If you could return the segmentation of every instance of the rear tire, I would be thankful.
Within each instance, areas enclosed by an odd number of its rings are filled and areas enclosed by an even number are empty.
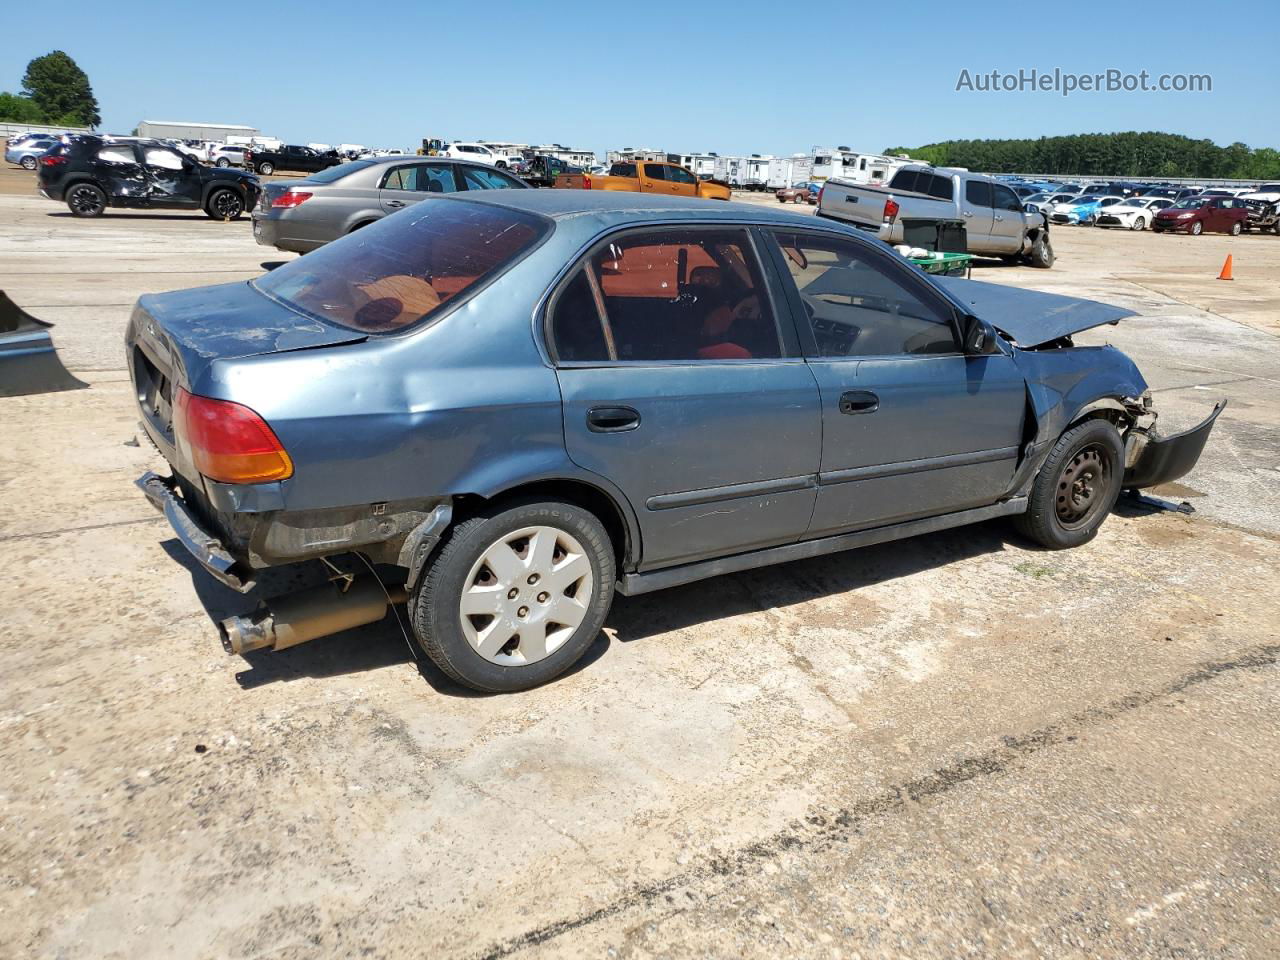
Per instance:
[[[274,165],[269,162],[262,162],[257,165],[257,173],[264,175],[270,175],[274,173]]]
[[[208,196],[204,209],[208,217],[217,220],[237,220],[244,214],[244,200],[236,190],[229,188],[222,188],[212,191]]]
[[[21,167],[26,170],[31,171],[35,170],[37,166],[37,159],[33,156],[26,156],[21,159],[20,164]]]
[[[496,507],[455,527],[412,596],[411,618],[417,642],[436,665],[455,681],[483,692],[511,692],[532,688],[554,679],[576,663],[596,639],[612,601],[616,575],[613,545],[598,517],[575,505],[557,501],[539,501]]]
[[[84,182],[75,184],[66,192],[66,202],[70,210],[75,216],[88,218],[99,216],[105,211],[107,200],[105,193],[98,187],[91,183]]]
[[[220,157],[216,162],[216,166],[223,168],[230,167],[230,161],[225,157]]]
[[[1066,431],[1056,443],[1041,467],[1030,493],[1027,512],[1014,518],[1015,526],[1023,535],[1049,549],[1063,549],[1082,545],[1093,539],[1102,523],[1113,508],[1121,491],[1124,469],[1124,446],[1119,432],[1109,421],[1096,419],[1086,421]]]

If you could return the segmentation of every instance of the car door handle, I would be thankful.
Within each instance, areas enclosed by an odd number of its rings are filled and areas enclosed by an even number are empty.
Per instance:
[[[974,213],[970,211],[963,211],[963,216],[971,219],[974,215]]]
[[[640,424],[641,420],[640,413],[632,407],[626,406],[603,406],[591,408],[587,413],[587,426],[590,431],[600,433],[624,432],[636,429]]]
[[[863,414],[875,412],[878,408],[879,402],[878,396],[871,391],[847,391],[840,396],[839,409],[842,414]]]
[[[388,207],[397,208],[403,207],[407,204],[403,201],[397,200],[392,199],[385,202]]]

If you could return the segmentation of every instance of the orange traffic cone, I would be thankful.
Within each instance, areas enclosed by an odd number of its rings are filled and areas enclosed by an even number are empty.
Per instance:
[[[1232,272],[1233,262],[1232,255],[1228,254],[1218,278],[1220,280],[1232,280],[1233,278]]]

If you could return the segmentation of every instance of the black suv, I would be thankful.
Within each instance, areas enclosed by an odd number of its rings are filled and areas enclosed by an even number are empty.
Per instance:
[[[73,215],[88,217],[101,215],[107,207],[202,209],[214,220],[237,219],[255,204],[261,188],[257,177],[244,171],[204,166],[162,141],[84,136],[73,138],[69,144],[57,146],[41,157],[37,170],[40,193],[53,200],[66,202]]]

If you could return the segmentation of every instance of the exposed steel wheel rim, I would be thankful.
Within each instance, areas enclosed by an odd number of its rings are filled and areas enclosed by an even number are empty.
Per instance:
[[[101,196],[96,189],[86,186],[73,188],[70,199],[71,206],[78,212],[87,213],[97,212],[103,207]]]
[[[565,530],[539,524],[501,536],[483,551],[466,576],[459,602],[459,614],[464,637],[483,659],[504,666],[524,666],[545,659],[567,642],[586,617],[592,601],[594,578],[589,557],[579,541]]]
[[[1055,493],[1055,510],[1057,518],[1063,528],[1071,530],[1086,526],[1103,508],[1111,474],[1110,458],[1100,445],[1091,444],[1078,450],[1061,472]]]
[[[242,212],[242,205],[238,196],[230,190],[223,190],[215,194],[212,203],[216,214],[221,218],[233,218]]]

